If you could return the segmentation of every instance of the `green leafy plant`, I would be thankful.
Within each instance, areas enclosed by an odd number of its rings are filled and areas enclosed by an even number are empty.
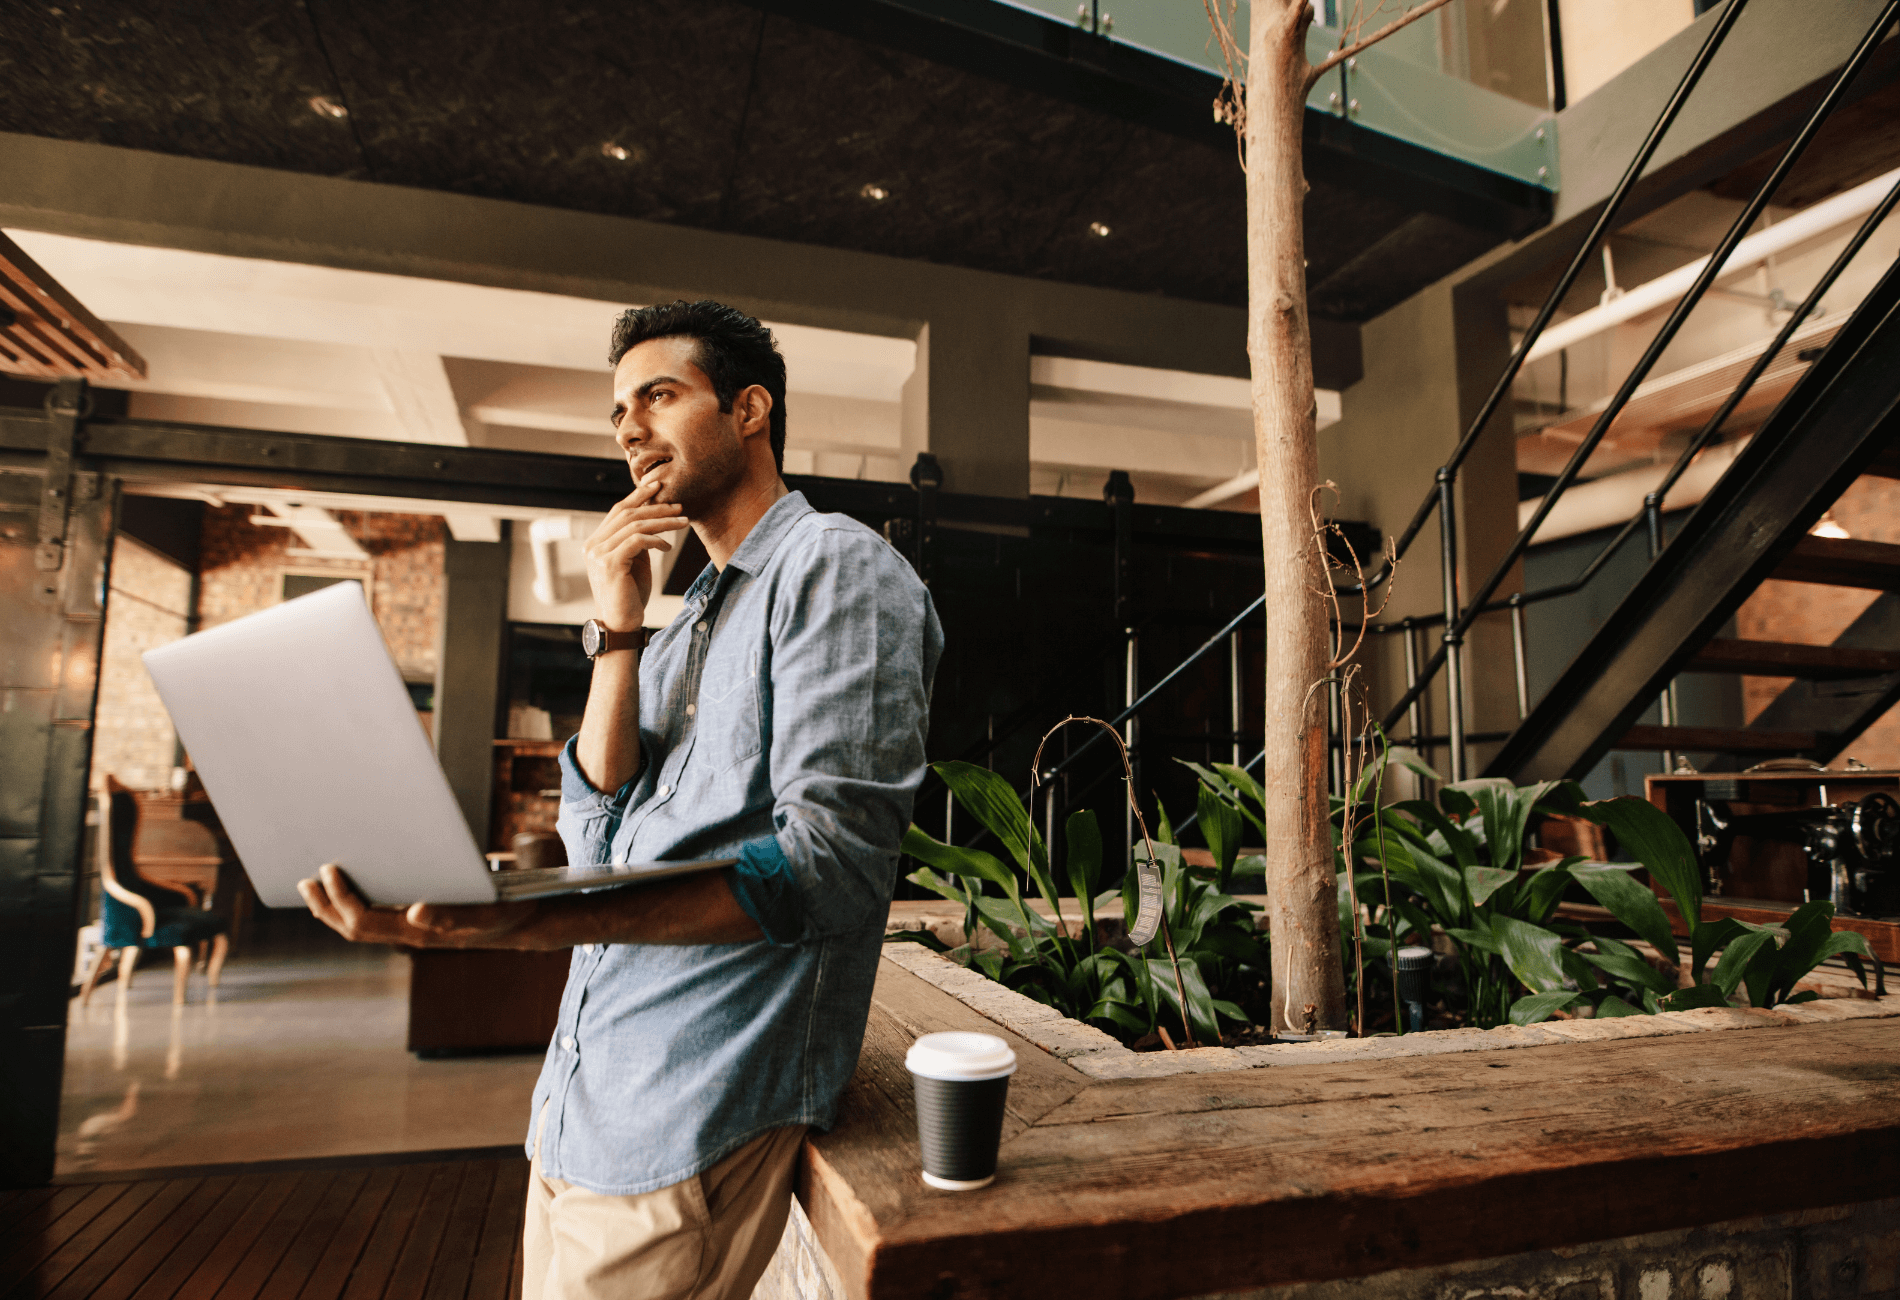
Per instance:
[[[1855,966],[1868,951],[1860,935],[1831,931],[1832,906],[1824,901],[1805,904],[1783,926],[1701,918],[1702,876],[1688,840],[1673,820],[1645,800],[1627,798],[1585,804],[1575,782],[1549,782],[1523,787],[1488,779],[1441,786],[1438,804],[1415,799],[1380,808],[1376,783],[1389,755],[1383,751],[1360,774],[1351,798],[1333,800],[1343,934],[1351,928],[1362,948],[1349,977],[1363,978],[1366,956],[1377,958],[1404,941],[1430,944],[1435,929],[1454,941],[1468,1024],[1534,1023],[1562,1010],[1589,1005],[1599,1017],[1727,1005],[1742,986],[1755,1007],[1811,998],[1793,987],[1819,963],[1842,954]],[[1606,826],[1636,861],[1630,864],[1593,863],[1577,856],[1527,869],[1522,859],[1533,820],[1551,814],[1579,816]],[[1687,988],[1627,942],[1556,919],[1557,906],[1574,884],[1674,968],[1688,967]],[[1257,787],[1238,770],[1197,768],[1204,793],[1246,818],[1258,802]],[[1656,893],[1632,874],[1642,868],[1676,903],[1690,935],[1684,953]]]
[[[1165,825],[1153,856],[1161,872],[1165,925],[1145,947],[1131,950],[1104,939],[1106,917],[1133,926],[1137,906],[1133,871],[1123,871],[1117,888],[1105,888],[1103,842],[1093,812],[1072,813],[1065,825],[1068,854],[1064,873],[1082,917],[1074,934],[1060,922],[1061,899],[1045,846],[1015,791],[996,773],[963,762],[934,765],[960,806],[996,838],[1012,861],[1008,863],[985,851],[943,843],[914,825],[906,832],[902,851],[925,864],[907,879],[964,907],[966,943],[947,955],[1066,1014],[1132,1041],[1166,1026],[1180,1028],[1189,1041],[1218,1043],[1223,1023],[1248,1023],[1248,1012],[1221,994],[1225,984],[1247,976],[1262,979],[1267,968],[1265,936],[1256,933],[1248,906],[1227,895],[1212,875],[1186,866]],[[1000,947],[977,947],[980,928],[997,936]],[[1044,902],[1047,915],[1026,898],[1025,887]]]

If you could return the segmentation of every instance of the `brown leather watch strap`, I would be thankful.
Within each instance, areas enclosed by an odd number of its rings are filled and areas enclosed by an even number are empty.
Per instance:
[[[643,650],[647,641],[647,630],[643,627],[622,632],[604,629],[604,638],[601,653],[627,649]]]

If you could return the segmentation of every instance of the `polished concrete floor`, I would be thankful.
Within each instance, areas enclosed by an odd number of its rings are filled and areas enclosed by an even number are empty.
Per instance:
[[[148,964],[127,992],[112,982],[98,988],[88,1009],[72,1003],[61,1111],[58,1174],[67,1174],[390,1152],[447,1150],[521,1142],[540,1056],[536,1054],[421,1061],[405,1050],[409,959],[398,952],[336,943],[231,960],[215,999],[208,998],[204,976],[193,974],[188,1005],[173,1008],[170,960]]]

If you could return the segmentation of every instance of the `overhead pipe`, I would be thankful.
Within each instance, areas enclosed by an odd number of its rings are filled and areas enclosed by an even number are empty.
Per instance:
[[[1717,274],[1717,278],[1738,273],[1797,246],[1864,217],[1877,206],[1900,177],[1898,168],[1819,204],[1814,205],[1738,243]],[[1708,265],[1707,255],[1619,295],[1560,324],[1549,326],[1528,352],[1528,363],[1537,361],[1682,298]]]

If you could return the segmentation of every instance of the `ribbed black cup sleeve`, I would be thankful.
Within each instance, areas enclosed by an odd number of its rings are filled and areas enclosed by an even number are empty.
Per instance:
[[[973,1081],[947,1081],[913,1075],[923,1167],[926,1172],[949,1180],[972,1181],[988,1178],[995,1172],[1009,1080],[1009,1076]]]

